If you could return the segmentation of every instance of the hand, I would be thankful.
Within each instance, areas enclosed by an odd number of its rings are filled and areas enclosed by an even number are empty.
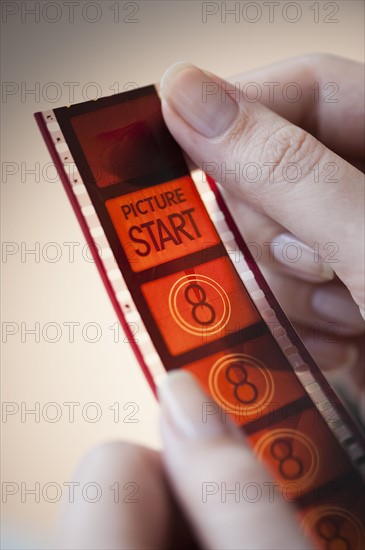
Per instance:
[[[274,66],[232,78],[230,84],[191,65],[177,63],[166,72],[161,82],[164,118],[172,134],[195,164],[223,186],[222,191],[243,235],[274,293],[330,382],[336,383],[341,397],[345,397],[365,421],[363,318],[365,301],[364,278],[364,175],[358,168],[364,168],[364,70],[362,64],[326,55],[310,56],[289,60]]]
[[[246,443],[243,434],[202,391],[192,376],[186,371],[172,371],[162,382],[159,388],[163,453],[135,445],[118,442],[107,444],[93,450],[80,465],[74,480],[78,488],[84,488],[91,484],[99,488],[100,499],[90,503],[87,498],[94,499],[98,496],[92,488],[88,497],[83,499],[80,489],[76,490],[74,503],[67,502],[56,549],[85,550],[120,549],[192,550],[196,548],[223,549],[311,549],[311,544],[300,531],[294,516],[294,507],[286,502],[280,493],[276,491],[268,473],[256,460]]]
[[[363,325],[359,309],[364,317],[364,187],[361,156],[364,144],[364,112],[362,67],[356,63],[327,56],[309,56],[235,78],[239,94],[219,78],[190,66],[178,64],[168,70],[161,84],[164,117],[171,132],[196,165],[212,175],[220,184],[246,240],[260,251],[262,268],[269,283],[325,373],[337,378],[348,398],[360,404],[364,394],[363,374],[360,369],[363,352],[360,343]],[[105,498],[92,505],[80,497],[67,507],[58,548],[192,548],[194,539],[205,548],[310,548],[311,544],[300,531],[292,509],[278,493],[272,491],[272,481],[264,468],[258,464],[245,442],[243,434],[222,414],[209,415],[203,422],[202,411],[213,405],[187,372],[172,372],[160,386],[163,454],[133,445],[114,443],[94,450],[80,466],[76,481],[83,485],[93,480],[102,487]],[[301,101],[288,101],[284,95],[285,85],[294,81],[302,92]],[[259,103],[244,96],[247,82],[254,82],[262,93]],[[323,93],[328,82],[336,83],[337,103],[324,102]],[[114,492],[108,489],[117,482],[122,489],[116,503]],[[130,502],[130,487],[137,488],[136,502]],[[293,261],[288,251],[299,250],[297,261]],[[277,83],[273,99],[269,82]],[[238,491],[235,495],[223,493],[233,488]],[[189,524],[194,535],[189,534],[185,521]],[[246,171],[251,167],[258,172],[254,174]]]

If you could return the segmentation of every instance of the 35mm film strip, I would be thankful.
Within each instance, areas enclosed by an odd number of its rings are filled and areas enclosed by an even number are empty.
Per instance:
[[[202,385],[246,433],[259,459],[266,463],[274,477],[297,508],[300,521],[317,546],[325,548],[365,548],[365,535],[362,523],[364,503],[365,451],[361,435],[344,410],[275,300],[240,235],[215,183],[199,171],[190,174],[181,151],[164,124],[158,95],[154,85],[117,95],[36,114],[36,118],[88,242],[116,312],[152,388],[157,377],[171,369],[184,368],[193,373]]]

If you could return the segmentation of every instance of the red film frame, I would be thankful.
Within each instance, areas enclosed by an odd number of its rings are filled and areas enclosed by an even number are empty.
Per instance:
[[[112,303],[149,383],[155,392],[155,378],[170,369],[184,368],[193,373],[203,386],[245,432],[259,459],[265,462],[288,497],[296,505],[299,522],[318,547],[340,544],[345,548],[365,548],[365,536],[362,524],[365,452],[363,437],[336,397],[275,299],[242,238],[214,181],[200,173],[190,174],[181,151],[164,124],[157,92],[153,85],[144,88],[35,115],[37,121],[93,255]],[[237,261],[229,257],[233,250]]]

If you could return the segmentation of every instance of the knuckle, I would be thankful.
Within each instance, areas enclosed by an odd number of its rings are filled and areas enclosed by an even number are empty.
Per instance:
[[[254,145],[257,139],[257,136],[260,132],[259,120],[257,120],[254,112],[248,112],[241,108],[241,113],[237,123],[231,130],[226,137],[226,141],[224,145],[224,149],[229,152],[229,156],[233,163],[236,159],[242,163],[248,162],[254,153]]]
[[[101,467],[107,470],[112,469],[121,463],[126,467],[132,467],[144,454],[145,448],[139,446],[128,442],[120,441],[108,441],[100,444],[88,452],[86,456],[83,459],[83,467],[93,470],[97,470]]]
[[[289,125],[284,125],[274,130],[268,137],[267,135],[262,147],[261,158],[261,162],[269,162],[273,164],[274,177],[278,178],[278,174],[281,174],[286,166],[290,164],[295,164],[300,167],[302,178],[306,177],[310,172],[314,163],[318,162],[323,152],[321,145],[312,135],[298,127]]]
[[[323,52],[313,52],[307,54],[302,57],[302,59],[313,67],[324,67],[330,62],[331,62],[338,57],[334,55],[329,53]]]

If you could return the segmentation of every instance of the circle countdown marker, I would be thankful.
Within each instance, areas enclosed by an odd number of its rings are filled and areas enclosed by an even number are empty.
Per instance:
[[[254,416],[270,405],[274,392],[274,382],[271,374],[265,366],[255,358],[245,354],[239,353],[226,355],[217,360],[210,371],[208,383],[210,392],[217,402],[228,412],[238,414],[247,418]],[[236,383],[233,377],[235,368],[237,371],[236,377],[237,381]]]
[[[326,543],[328,548],[363,548],[365,541],[365,532],[364,528],[357,518],[352,513],[341,507],[322,505],[313,509],[304,516],[301,525],[305,533],[309,535],[314,535],[319,538],[321,542]]]
[[[262,461],[265,454],[269,453],[271,457],[277,465],[282,485],[286,482],[295,482],[302,490],[313,482],[319,467],[319,456],[314,444],[310,438],[301,432],[293,429],[276,429],[268,433],[263,435],[257,442],[254,449],[257,454],[258,458]],[[294,449],[291,442],[295,442],[295,447]],[[304,465],[309,461],[309,466]]]
[[[227,324],[230,318],[231,312],[231,305],[227,294],[223,287],[213,279],[207,276],[198,274],[184,276],[177,280],[171,288],[168,299],[169,308],[172,316],[176,322],[182,329],[191,334],[200,336],[203,335],[207,336],[215,334],[223,329]],[[191,308],[189,314],[196,324],[185,318],[179,308],[178,303],[182,299]],[[206,308],[208,313],[208,320],[199,320],[198,315],[192,315],[191,312],[195,313],[195,309],[200,307]],[[213,300],[217,306],[222,310],[218,316],[212,305]],[[214,298],[209,300],[207,296],[213,292]],[[195,291],[197,294],[195,302],[193,298]],[[198,298],[200,292],[201,299]]]

